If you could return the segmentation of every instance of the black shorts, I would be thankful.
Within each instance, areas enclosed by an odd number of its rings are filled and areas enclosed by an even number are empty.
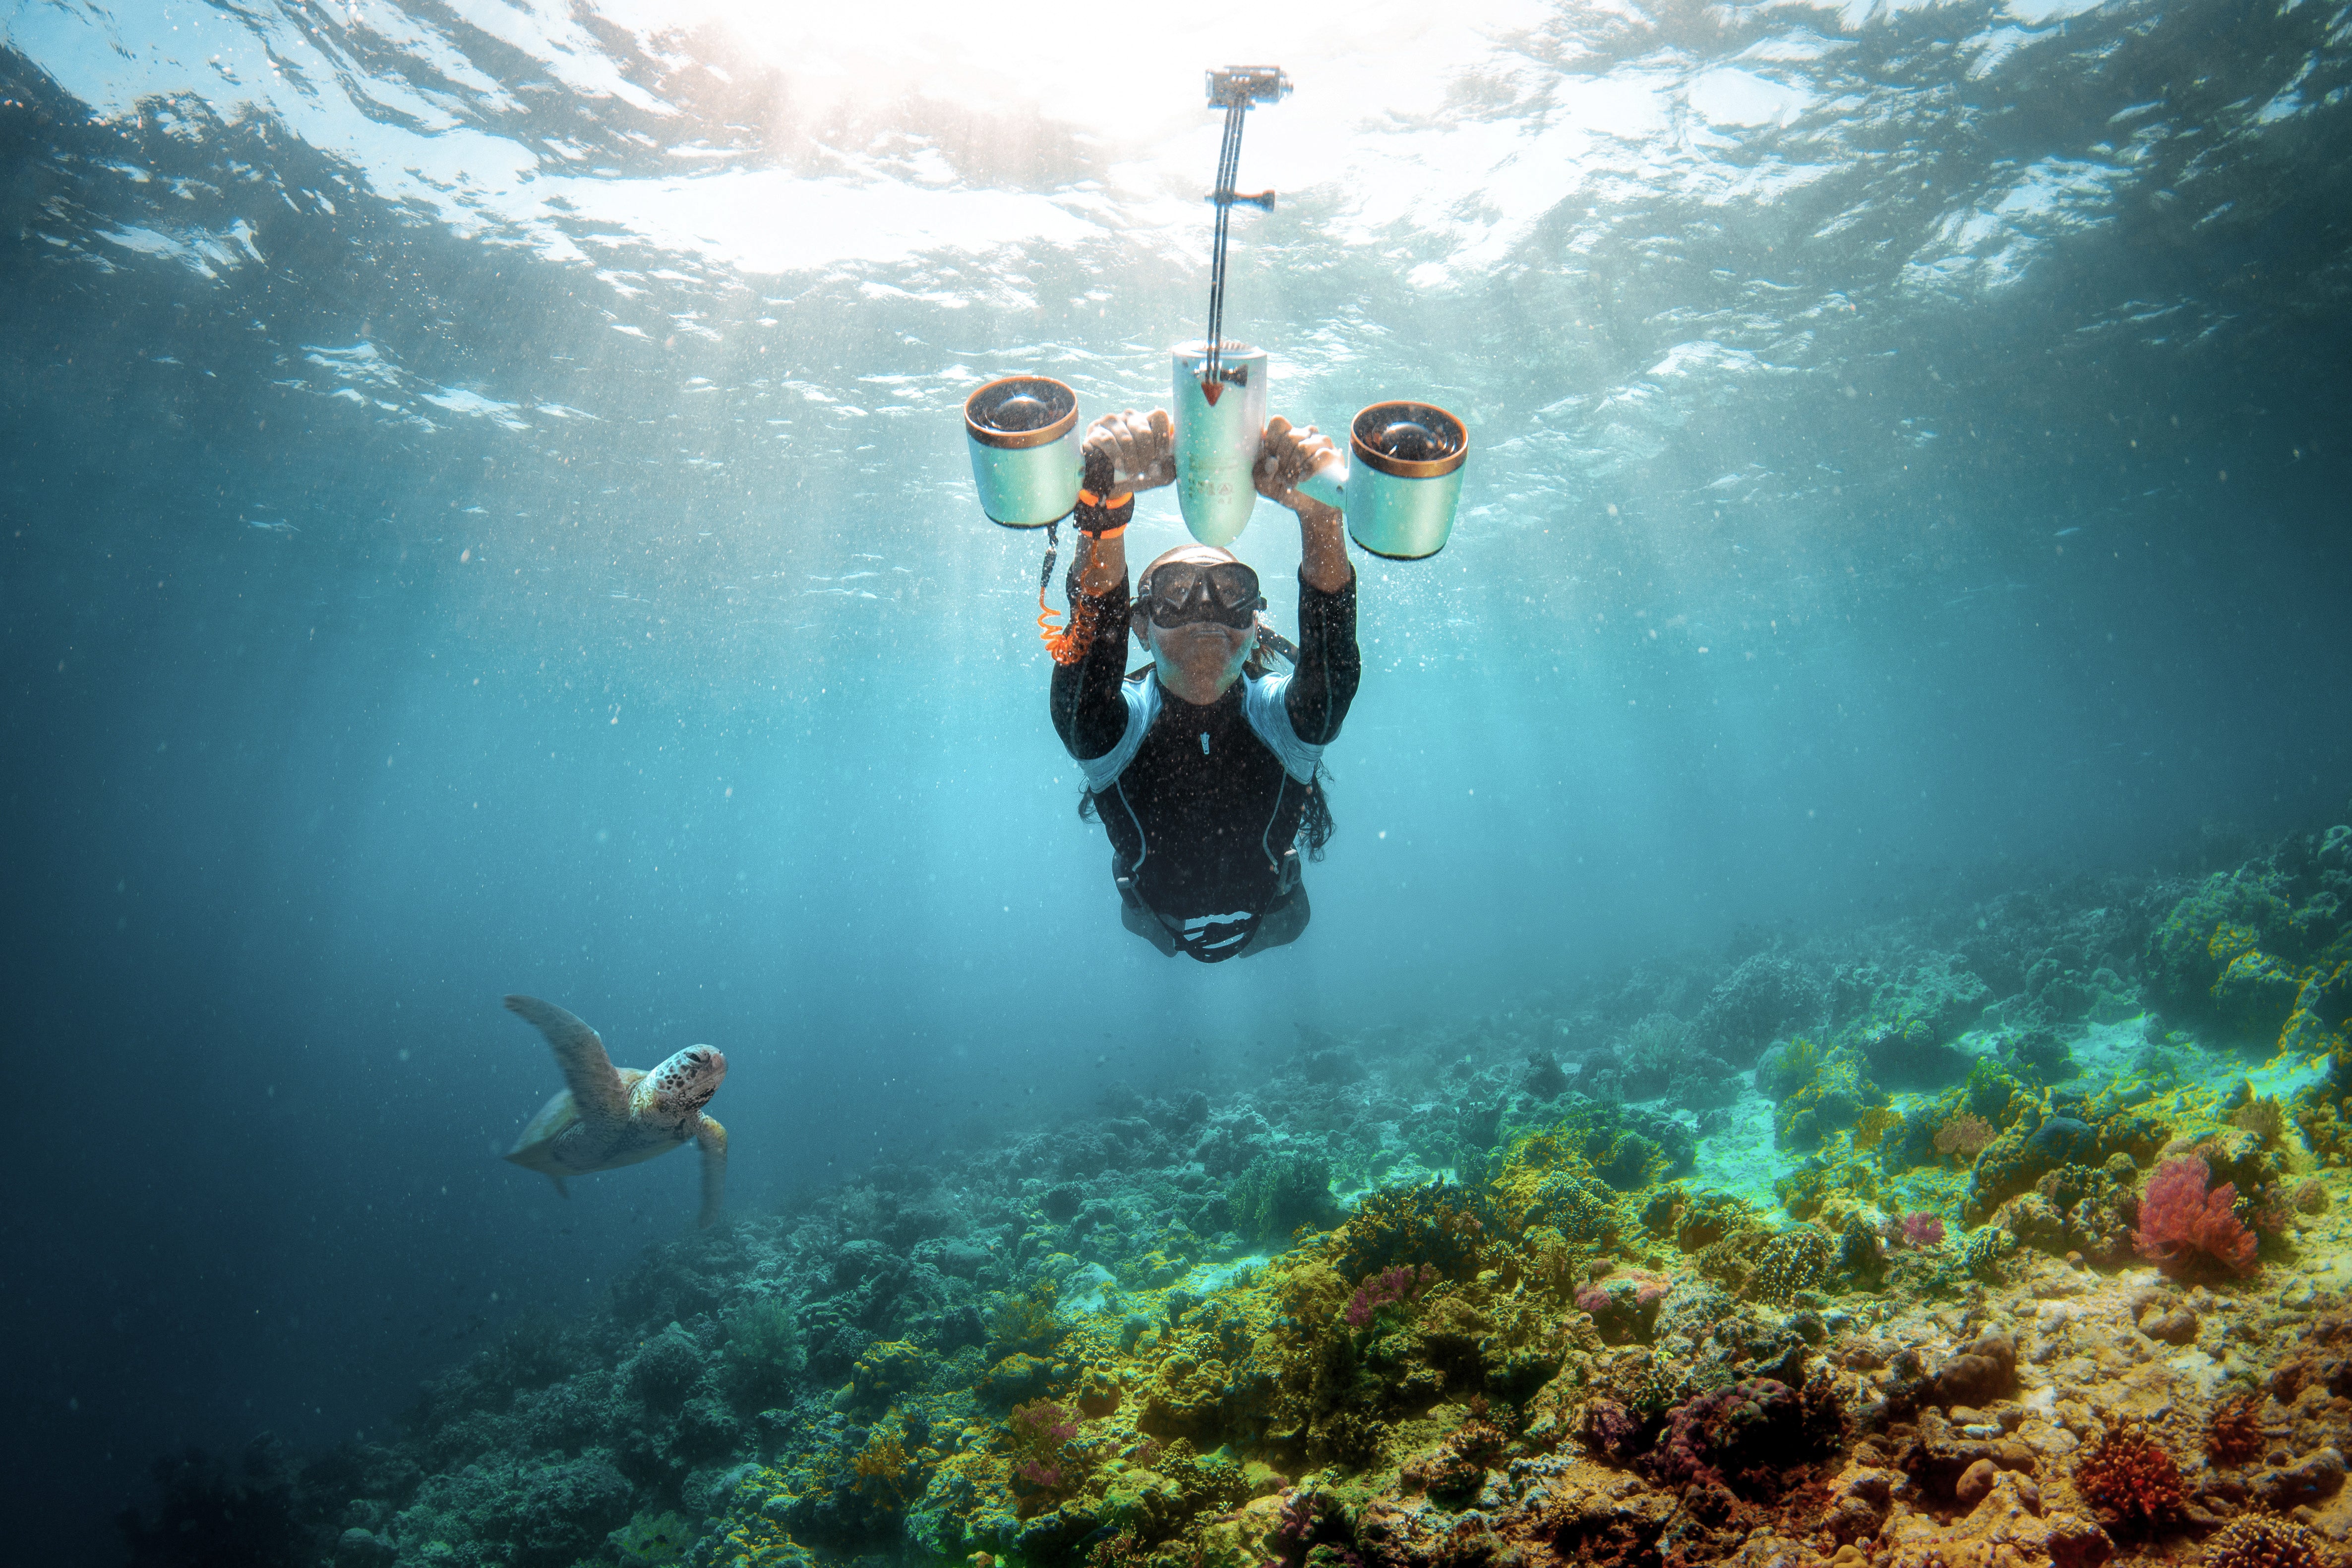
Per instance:
[[[1244,958],[1295,942],[1308,925],[1312,909],[1302,883],[1260,915],[1246,942],[1234,956]],[[1173,957],[1187,951],[1173,930],[1132,895],[1122,894],[1122,923],[1128,931],[1144,938],[1164,955]]]

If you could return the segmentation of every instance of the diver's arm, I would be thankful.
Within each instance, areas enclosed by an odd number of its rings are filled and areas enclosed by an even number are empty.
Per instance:
[[[1123,554],[1118,540],[1082,536],[1087,553],[1073,585],[1073,617],[1092,607],[1094,638],[1078,661],[1066,665],[1057,663],[1053,672],[1050,704],[1055,727],[1067,752],[1084,761],[1110,752],[1124,734],[1129,717],[1127,701],[1121,691],[1129,625],[1129,599]],[[1117,563],[1114,574],[1104,566],[1106,554]]]
[[[1298,658],[1285,694],[1286,709],[1298,740],[1318,747],[1336,738],[1360,679],[1360,655],[1355,637],[1355,574],[1347,555],[1340,510],[1297,491],[1297,483],[1321,465],[1334,450],[1332,442],[1311,428],[1295,429],[1278,415],[1267,424],[1255,480],[1261,494],[1295,511],[1299,519],[1302,536]]]
[[[1302,567],[1300,581],[1298,659],[1284,695],[1293,731],[1299,740],[1312,745],[1326,745],[1337,737],[1358,688],[1362,662],[1355,634],[1356,584],[1351,572],[1336,593],[1318,587]]]
[[[1337,452],[1333,442],[1312,427],[1296,428],[1277,415],[1268,421],[1262,437],[1261,455],[1253,477],[1258,493],[1294,511],[1299,519],[1302,537],[1301,581],[1326,594],[1339,594],[1352,579],[1339,510],[1298,492],[1295,487]]]
[[[1347,557],[1340,510],[1302,495],[1296,497],[1302,536],[1301,580],[1322,593],[1335,594],[1352,587],[1353,569]]]
[[[1077,662],[1055,665],[1050,707],[1058,735],[1073,756],[1087,761],[1109,752],[1123,736],[1128,721],[1127,702],[1122,693],[1130,605],[1123,540],[1125,510],[1096,513],[1090,497],[1081,493],[1079,553],[1070,580],[1074,624],[1091,616],[1094,637]],[[1095,421],[1083,441],[1090,474],[1108,468],[1124,495],[1172,483],[1174,473],[1172,418],[1162,409],[1141,415],[1127,410]],[[1116,525],[1089,531],[1090,516],[1116,521]]]

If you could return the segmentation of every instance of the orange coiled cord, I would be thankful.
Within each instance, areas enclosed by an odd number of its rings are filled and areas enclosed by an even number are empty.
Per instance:
[[[1097,600],[1081,592],[1072,592],[1071,621],[1066,627],[1055,626],[1057,612],[1051,608],[1046,597],[1058,552],[1058,523],[1048,527],[1048,547],[1040,574],[1038,594],[1039,612],[1036,621],[1041,639],[1058,666],[1070,666],[1085,658],[1096,638],[1100,612]],[[1116,538],[1125,531],[1123,521],[1119,527],[1102,531],[1101,538]],[[1081,500],[1091,506],[1097,498],[1081,489]],[[1082,551],[1089,535],[1081,531],[1080,542]],[[1128,496],[1116,498],[1121,504],[1131,504]]]
[[[1058,612],[1047,606],[1044,587],[1040,588],[1037,623],[1041,638],[1056,665],[1066,666],[1077,663],[1087,656],[1095,639],[1099,612],[1096,601],[1081,594],[1073,599],[1070,623],[1066,628],[1055,625]]]

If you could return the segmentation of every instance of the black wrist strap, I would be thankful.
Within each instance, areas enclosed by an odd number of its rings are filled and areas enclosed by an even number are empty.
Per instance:
[[[1072,518],[1079,531],[1089,533],[1106,533],[1123,529],[1131,520],[1134,505],[1131,492],[1102,497],[1092,490],[1081,489]]]

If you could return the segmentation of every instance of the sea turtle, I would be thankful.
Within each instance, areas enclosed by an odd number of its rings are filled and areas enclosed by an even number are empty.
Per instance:
[[[596,1032],[570,1012],[532,996],[508,995],[504,1005],[540,1029],[555,1054],[567,1084],[531,1119],[505,1159],[550,1176],[560,1194],[568,1197],[565,1178],[646,1161],[692,1141],[699,1146],[702,1159],[701,1227],[715,1222],[722,1202],[727,1154],[727,1137],[721,1125],[701,1111],[727,1072],[723,1055],[707,1044],[681,1049],[651,1070],[614,1068]]]

